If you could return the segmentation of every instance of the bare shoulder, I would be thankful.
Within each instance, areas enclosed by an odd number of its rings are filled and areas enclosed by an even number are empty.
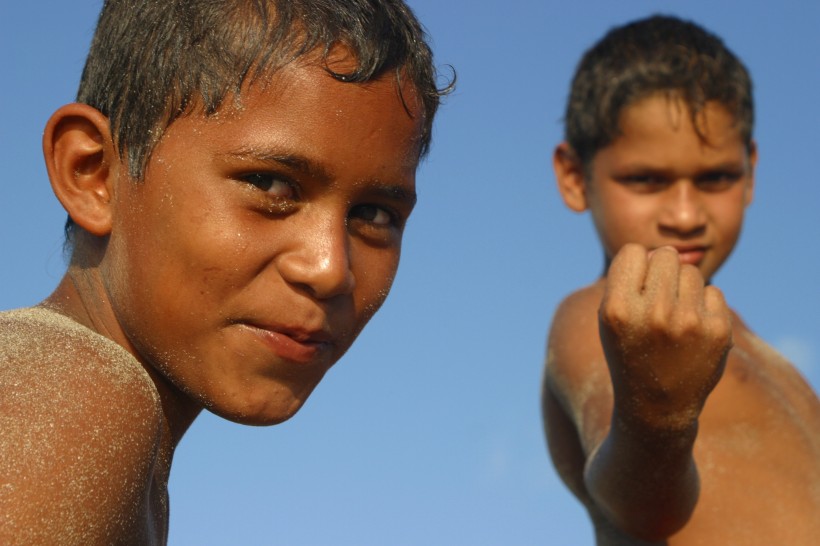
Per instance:
[[[808,441],[814,456],[820,457],[820,400],[809,384],[792,363],[749,329],[738,316],[734,315],[733,338],[734,344],[729,354],[724,375],[712,397],[715,401],[707,417],[738,411],[737,408],[748,408],[743,415],[747,418],[754,417],[757,426],[767,426],[781,434],[793,430]]]
[[[597,282],[573,293],[566,297],[559,305],[554,315],[550,331],[549,342],[549,351],[558,352],[558,356],[570,356],[583,351],[589,347],[577,345],[576,341],[586,338],[591,334],[598,335],[598,311],[604,291],[604,282]]]
[[[757,374],[792,405],[801,415],[803,419],[811,419],[815,424],[820,417],[820,402],[815,392],[793,364],[780,353],[749,329],[739,316],[734,315],[734,346],[730,356],[729,365],[735,368],[731,370],[742,375],[752,373]]]
[[[0,543],[38,543],[44,540],[69,543],[114,543],[125,537],[139,538],[146,527],[148,492],[155,469],[161,437],[162,410],[154,384],[139,363],[123,348],[68,318],[41,307],[0,313],[0,427],[4,431],[0,443]]]
[[[820,532],[820,521],[815,517],[820,510],[820,410],[820,400],[793,365],[749,329],[736,315],[733,330],[734,345],[729,353],[724,373],[701,414],[695,456],[701,477],[700,499],[690,522],[680,533],[680,541],[699,535],[714,537],[715,543],[774,544],[815,544]],[[749,495],[749,491],[766,491],[766,495]]]
[[[704,417],[720,419],[722,415],[740,414],[739,408],[747,408],[743,414],[747,419],[752,416],[762,424],[772,424],[774,429],[783,431],[789,428],[804,429],[807,438],[812,438],[820,456],[820,399],[794,365],[775,349],[749,329],[739,316],[733,313],[733,346],[729,353],[724,374],[710,400],[714,399]],[[778,423],[768,422],[776,416]],[[765,408],[764,412],[756,408]]]

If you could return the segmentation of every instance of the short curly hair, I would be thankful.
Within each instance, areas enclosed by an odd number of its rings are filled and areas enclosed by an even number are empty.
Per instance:
[[[584,54],[573,77],[565,115],[565,138],[580,164],[587,169],[596,153],[611,143],[620,133],[620,117],[626,107],[653,94],[663,93],[682,98],[688,106],[693,120],[708,101],[716,101],[723,105],[732,116],[747,147],[751,147],[754,118],[754,109],[751,76],[737,56],[728,49],[720,38],[694,23],[671,16],[656,15],[614,28]]]
[[[318,51],[326,56],[339,44],[349,49],[358,63],[354,71],[342,74],[328,71],[337,80],[361,84],[394,70],[398,78],[411,82],[422,99],[423,117],[420,153],[422,157],[429,151],[433,120],[442,96],[451,91],[454,80],[439,88],[427,35],[404,0],[105,0],[79,85],[77,101],[92,106],[108,117],[115,146],[127,165],[130,177],[141,181],[152,151],[168,127],[176,119],[191,112],[194,105],[208,117],[217,112],[228,96],[239,97],[243,85],[268,78],[287,64]],[[70,217],[66,224],[67,244],[71,242],[74,225]]]

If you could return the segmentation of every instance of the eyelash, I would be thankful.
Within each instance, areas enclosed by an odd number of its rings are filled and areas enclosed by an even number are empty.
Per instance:
[[[719,191],[723,189],[728,188],[738,181],[742,178],[742,174],[734,172],[718,172],[707,173],[696,180],[696,184],[698,187],[707,191]]]
[[[374,204],[362,204],[354,206],[351,210],[351,215],[364,221],[371,225],[379,228],[398,227],[401,223],[398,214],[390,208]],[[387,221],[379,223],[375,221],[375,216],[380,212],[387,216]],[[375,211],[376,214],[370,214]]]
[[[722,189],[727,188],[739,180],[743,175],[733,172],[728,172],[716,171],[714,172],[709,172],[697,177],[694,182],[699,189],[707,191],[718,191]],[[632,186],[640,190],[649,191],[666,188],[671,182],[664,177],[650,174],[643,175],[642,174],[625,176],[621,178],[621,182],[629,186]]]
[[[642,184],[647,183],[659,183],[663,182],[663,178],[653,175],[634,175],[625,177],[625,181],[632,183]]]
[[[668,181],[662,177],[653,175],[629,175],[621,178],[621,182],[637,191],[650,192],[665,188],[668,184]]]
[[[295,197],[297,190],[296,185],[286,177],[271,173],[251,173],[240,177],[242,180],[277,199],[287,199]],[[285,197],[269,193],[271,189],[277,181],[288,186],[292,195]]]

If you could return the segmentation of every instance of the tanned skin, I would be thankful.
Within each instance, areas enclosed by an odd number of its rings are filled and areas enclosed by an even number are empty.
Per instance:
[[[424,116],[416,89],[392,72],[363,84],[343,82],[331,76],[329,67],[348,72],[356,61],[342,46],[325,59],[320,50],[282,68],[261,85],[247,87],[238,101],[228,100],[218,115],[207,117],[196,109],[171,123],[151,156],[143,180],[133,181],[113,142],[107,118],[90,106],[75,103],[58,109],[45,129],[44,148],[53,189],[79,228],[71,264],[57,289],[42,305],[71,324],[55,327],[28,326],[16,336],[19,347],[10,357],[0,346],[0,423],[4,423],[0,455],[0,544],[164,544],[168,536],[167,485],[173,450],[202,408],[244,424],[267,425],[282,422],[296,413],[331,366],[345,353],[388,293],[397,270],[404,227],[416,201],[415,182]],[[0,315],[0,340],[21,323]]]
[[[562,197],[574,211],[590,210],[605,250],[607,274],[597,282],[569,296],[557,309],[550,332],[542,409],[551,456],[562,479],[590,512],[599,545],[633,544],[702,545],[812,545],[820,534],[820,407],[817,396],[792,366],[755,336],[725,302],[719,289],[707,283],[733,250],[741,228],[744,209],[751,200],[756,150],[743,144],[726,110],[712,102],[698,119],[702,124],[696,132],[685,105],[668,97],[652,96],[626,108],[621,120],[622,135],[595,156],[590,171],[575,162],[566,143],[557,147],[554,164]]]

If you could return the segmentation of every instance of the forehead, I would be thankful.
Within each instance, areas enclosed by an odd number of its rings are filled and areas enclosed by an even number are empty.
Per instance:
[[[663,95],[654,95],[638,101],[626,107],[621,114],[619,122],[619,134],[611,144],[600,150],[596,157],[603,156],[620,163],[640,162],[649,164],[675,161],[684,162],[723,162],[745,157],[746,147],[738,126],[733,116],[718,102],[708,102],[693,118],[690,108],[683,99]]]
[[[726,107],[717,101],[707,101],[693,118],[691,107],[685,99],[674,93],[655,93],[627,105],[620,114],[619,127],[622,132],[662,131],[669,130],[677,132],[695,132],[708,141],[715,139],[740,138],[740,132],[735,119]]]
[[[352,159],[363,168],[389,171],[414,170],[418,164],[423,126],[423,110],[416,89],[390,72],[365,83],[348,83],[333,77],[327,69],[336,71],[344,68],[348,58],[334,57],[326,65],[304,60],[283,67],[268,78],[247,84],[237,96],[229,97],[216,113],[206,116],[196,109],[173,122],[163,136],[157,149],[169,153],[168,141],[189,141],[189,148],[174,148],[178,152],[189,153],[192,146],[201,146],[218,153],[247,150],[293,153],[331,169],[334,163],[350,165]]]

